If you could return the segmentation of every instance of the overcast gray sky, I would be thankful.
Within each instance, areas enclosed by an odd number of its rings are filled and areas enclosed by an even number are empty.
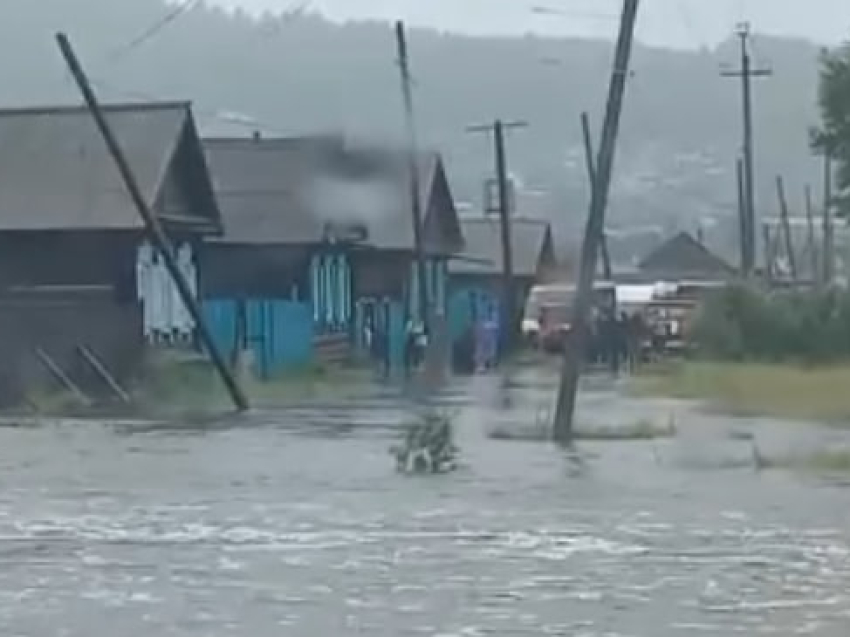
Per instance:
[[[411,23],[473,33],[522,33],[528,31],[559,34],[608,35],[616,30],[616,21],[610,16],[616,16],[621,6],[621,0],[313,0],[309,5],[334,19],[372,17],[386,19],[402,18]],[[756,32],[796,35],[831,44],[850,39],[850,0],[642,0],[639,38],[644,42],[681,47],[716,43],[731,32],[736,22],[746,19],[752,22]],[[219,4],[242,7],[252,11],[270,10],[279,11],[302,4],[302,0],[211,0]],[[546,16],[534,11],[535,6],[554,10]]]

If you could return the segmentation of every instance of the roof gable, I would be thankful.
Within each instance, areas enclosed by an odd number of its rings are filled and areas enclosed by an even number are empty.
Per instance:
[[[503,270],[501,223],[497,216],[461,219],[465,245],[462,258],[451,262],[450,269],[451,274],[476,275],[499,275]],[[550,225],[547,221],[529,219],[513,218],[511,224],[513,265],[515,276],[536,277],[540,272],[540,267],[544,261],[551,258],[554,266],[554,251]]]
[[[667,277],[707,278],[726,277],[734,273],[734,269],[686,232],[681,232],[660,246],[641,261],[638,268],[644,273]]]
[[[91,115],[85,106],[0,110],[0,230],[19,230],[140,229],[143,225]],[[193,139],[195,145],[194,160],[202,160],[188,102],[163,103],[104,105],[104,113],[148,203],[155,211],[178,150],[191,158]],[[186,215],[216,221],[218,217],[211,188],[207,188],[206,204],[200,212],[192,205]],[[203,191],[204,167],[192,167]]]
[[[438,252],[452,253],[461,251],[464,246],[463,232],[442,158],[437,153],[432,153],[433,169],[422,171],[428,178],[428,186],[426,201],[427,206],[425,222],[426,230],[426,240],[429,247]]]

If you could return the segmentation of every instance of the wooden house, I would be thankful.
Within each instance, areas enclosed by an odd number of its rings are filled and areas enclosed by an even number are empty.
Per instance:
[[[463,254],[449,264],[450,320],[452,333],[455,338],[459,337],[475,319],[496,312],[500,305],[503,280],[503,261],[501,223],[497,216],[462,218],[462,227],[465,243]],[[511,236],[513,268],[518,309],[523,308],[533,286],[551,281],[557,273],[557,262],[550,223],[546,221],[517,218],[511,220]]]
[[[687,232],[680,232],[647,255],[639,264],[637,275],[642,281],[653,282],[663,281],[674,283],[683,281],[712,282],[727,282],[736,276],[736,270],[724,260]]]
[[[401,357],[401,334],[406,318],[418,312],[408,166],[402,153],[363,144],[353,144],[338,136],[319,136],[284,139],[247,138],[206,140],[205,147],[224,221],[225,233],[204,247],[202,293],[222,344],[230,351],[241,344],[251,344],[263,375],[310,362],[351,345],[364,345],[365,326],[381,322],[392,335],[394,359]],[[436,312],[444,314],[447,259],[462,246],[462,237],[445,171],[438,154],[422,155],[420,162],[430,297]],[[237,322],[246,326],[240,335]]]
[[[81,366],[76,352],[80,346],[90,349],[119,379],[133,372],[146,335],[151,339],[192,338],[176,290],[146,242],[144,227],[89,112],[84,107],[51,107],[0,110],[0,356],[4,361],[1,393],[8,399],[45,376],[44,353],[69,375]],[[188,273],[195,271],[193,251],[203,237],[220,231],[220,218],[204,160],[203,151],[188,102],[105,105],[105,113],[150,206],[179,251]]]

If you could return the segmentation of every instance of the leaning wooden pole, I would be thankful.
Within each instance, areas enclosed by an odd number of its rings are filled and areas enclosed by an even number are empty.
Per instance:
[[[763,256],[764,260],[764,273],[765,279],[769,286],[772,286],[774,282],[774,246],[771,236],[769,223],[765,222],[762,225],[764,252]]]
[[[777,193],[780,209],[780,215],[786,254],[788,261],[792,281],[797,282],[798,278],[798,273],[794,249],[793,238],[790,223],[789,212],[785,192],[783,176],[776,176],[776,183]]]
[[[150,209],[118,142],[109,125],[82,67],[75,54],[66,34],[60,33],[56,37],[61,52],[92,116],[133,202],[144,223],[149,238],[162,256],[165,264],[182,300],[195,323],[198,333],[237,409],[243,411],[249,409],[249,403],[244,393],[229,369],[220,351],[217,347],[191,289],[184,277],[175,258],[174,249],[156,217]]]
[[[805,190],[805,201],[807,225],[807,239],[812,279],[812,283],[816,284],[819,278],[818,272],[819,270],[819,260],[814,221],[814,211],[812,189],[810,185],[806,185]]]
[[[600,145],[596,167],[596,179],[592,186],[591,204],[583,241],[575,305],[573,310],[571,335],[564,357],[554,422],[554,436],[559,443],[567,445],[572,442],[575,405],[581,362],[584,350],[584,336],[592,303],[599,245],[604,231],[605,219],[617,141],[630,60],[639,0],[624,0],[624,4]]]
[[[419,310],[421,323],[427,329],[430,316],[427,271],[425,261],[424,238],[424,226],[419,168],[419,161],[411,78],[409,64],[409,57],[404,22],[398,21],[395,26],[399,67],[401,76],[401,84],[407,137],[412,223]]]
[[[581,120],[588,178],[592,188],[596,180],[596,170],[594,162],[594,152],[588,112],[583,112],[581,116]],[[608,281],[613,280],[613,274],[607,237],[603,229],[600,241],[600,246],[603,268],[603,277]]]

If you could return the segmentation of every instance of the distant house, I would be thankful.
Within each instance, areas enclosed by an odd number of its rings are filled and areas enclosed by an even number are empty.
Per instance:
[[[49,107],[0,110],[0,352],[7,375],[2,380],[2,393],[8,396],[40,375],[44,365],[32,355],[37,349],[68,369],[78,365],[76,346],[87,346],[119,377],[129,374],[136,365],[145,334],[151,340],[190,340],[193,326],[155,252],[146,244],[144,227],[89,112],[83,107]],[[106,116],[151,208],[174,243],[187,274],[196,276],[195,249],[203,237],[220,232],[220,218],[189,103],[149,103],[104,106]]]
[[[351,142],[335,135],[283,139],[211,139],[204,142],[224,220],[225,234],[204,247],[202,294],[211,313],[217,316],[221,342],[233,350],[236,321],[246,324],[243,344],[252,343],[264,375],[313,360],[327,343],[365,345],[365,325],[389,324],[396,359],[400,357],[402,332],[406,318],[418,312],[408,168],[403,153]],[[422,184],[429,295],[438,314],[444,314],[447,258],[462,246],[462,236],[442,161],[437,154],[422,155],[420,166]]]
[[[450,317],[453,335],[458,338],[476,317],[494,313],[500,305],[503,280],[503,262],[501,226],[498,216],[462,218],[465,248],[462,254],[451,262],[449,267]],[[556,275],[558,267],[550,224],[544,221],[516,218],[511,220],[512,259],[515,284],[518,296],[517,307],[522,308],[534,284],[549,282]]]
[[[724,260],[712,252],[689,233],[681,232],[670,239],[654,250],[639,263],[637,276],[644,281],[664,281],[676,283],[685,281],[706,282],[724,282],[735,276],[736,270]]]

